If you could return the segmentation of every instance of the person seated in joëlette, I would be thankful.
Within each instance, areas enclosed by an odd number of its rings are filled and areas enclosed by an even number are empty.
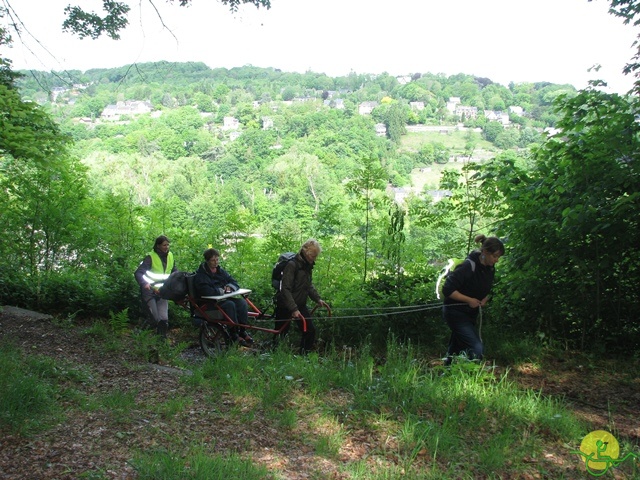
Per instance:
[[[225,270],[219,265],[220,255],[219,251],[213,248],[208,248],[203,254],[205,261],[199,266],[194,279],[197,294],[199,297],[210,296],[218,296],[234,292],[240,289],[237,281]],[[231,297],[218,302],[218,305],[233,322],[242,325],[248,325],[248,306],[245,298]],[[244,327],[239,327],[237,332],[231,332],[234,337],[233,339],[243,346],[250,346],[253,342],[253,340]],[[217,308],[212,304],[211,309]]]

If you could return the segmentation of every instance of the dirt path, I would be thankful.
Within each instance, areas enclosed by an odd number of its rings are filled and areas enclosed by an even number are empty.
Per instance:
[[[349,478],[340,473],[340,460],[347,461],[357,459],[368,439],[351,438],[346,441],[339,460],[330,461],[315,456],[312,450],[289,441],[265,419],[256,414],[249,425],[236,423],[238,416],[227,414],[238,407],[232,398],[217,399],[215,406],[218,412],[213,421],[206,410],[214,405],[211,400],[196,396],[190,412],[177,422],[141,409],[134,422],[122,423],[104,410],[82,409],[72,418],[30,438],[6,436],[0,440],[0,478],[8,480],[21,479],[76,479],[78,472],[101,472],[102,478],[133,479],[137,477],[130,463],[131,452],[162,447],[161,441],[147,434],[150,422],[163,432],[161,437],[179,443],[214,442],[216,452],[249,451],[254,460],[283,472],[283,478],[294,480],[316,477],[318,471],[327,473],[321,478],[336,479]],[[82,386],[84,395],[105,395],[115,391],[136,392],[136,404],[144,405],[161,398],[185,398],[195,396],[179,378],[190,373],[171,367],[162,367],[144,362],[130,352],[109,353],[103,346],[93,346],[81,326],[63,328],[55,325],[49,317],[4,309],[0,314],[0,341],[9,340],[24,351],[33,351],[87,372],[91,379]],[[625,375],[614,374],[614,364],[591,365],[575,356],[565,361],[550,359],[542,368],[526,365],[510,372],[509,377],[523,386],[565,398],[580,416],[596,429],[607,430],[636,444],[640,443],[640,378],[636,374],[638,365],[629,366]],[[203,357],[195,345],[188,353],[193,361]],[[558,459],[567,465],[576,459]]]

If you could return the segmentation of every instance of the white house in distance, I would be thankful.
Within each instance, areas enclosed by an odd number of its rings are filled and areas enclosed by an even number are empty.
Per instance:
[[[366,102],[362,102],[359,106],[358,111],[360,115],[367,115],[371,114],[374,108],[378,106],[378,102],[372,101],[364,101]]]
[[[345,107],[344,100],[339,98],[335,99],[328,99],[324,100],[323,104],[328,107],[333,108],[339,109],[343,110]]]
[[[469,106],[462,105],[460,97],[450,97],[446,105],[447,110],[452,114],[461,119],[475,119],[478,115],[478,108]],[[524,111],[522,107],[518,106],[510,106],[508,112],[485,110],[482,112],[487,120],[501,123],[505,127],[511,124],[509,116],[509,113],[520,116],[524,115]]]
[[[272,118],[265,116],[263,117],[262,118],[262,126],[263,130],[268,130],[274,127],[274,122]]]
[[[225,130],[237,130],[239,127],[239,120],[233,117],[227,116],[226,115],[223,119],[223,124],[222,129]]]
[[[510,124],[510,121],[508,113],[499,111],[485,110],[484,115],[488,121],[493,121],[498,122],[505,126]]]
[[[105,120],[118,121],[122,115],[127,115],[132,116],[149,113],[152,111],[153,107],[151,103],[147,101],[120,101],[113,105],[107,105],[101,113],[101,118]]]
[[[478,109],[475,107],[460,105],[456,105],[455,112],[454,112],[456,116],[467,119],[472,118],[474,119],[477,118]]]
[[[386,125],[383,123],[378,123],[375,125],[376,135],[379,136],[386,136],[387,130]]]
[[[456,107],[461,104],[461,100],[460,97],[450,97],[447,103],[446,104],[446,109],[453,114],[454,112],[455,114]]]

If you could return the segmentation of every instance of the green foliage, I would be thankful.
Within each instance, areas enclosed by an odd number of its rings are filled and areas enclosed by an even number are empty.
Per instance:
[[[570,86],[545,83],[502,86],[467,75],[417,75],[405,86],[389,75],[353,75],[333,79],[311,72],[297,74],[253,67],[210,69],[205,64],[159,62],[119,68],[36,75],[41,85],[60,86],[81,81],[89,86],[79,92],[63,91],[50,106],[64,126],[60,127],[39,107],[20,100],[8,86],[6,110],[27,112],[24,117],[9,115],[8,144],[15,153],[1,156],[0,183],[9,196],[0,197],[6,220],[0,246],[4,253],[0,294],[3,301],[69,315],[101,315],[126,309],[134,319],[141,314],[132,272],[156,235],[166,234],[172,239],[178,267],[193,272],[201,260],[201,252],[210,244],[223,250],[232,272],[266,306],[271,300],[267,273],[280,251],[295,250],[309,237],[318,237],[326,247],[313,275],[319,290],[336,308],[357,308],[353,321],[326,320],[325,341],[352,344],[368,338],[380,347],[390,333],[429,344],[441,340],[419,327],[425,316],[431,329],[440,331],[436,312],[389,315],[384,309],[433,302],[433,283],[443,259],[469,252],[475,233],[494,233],[514,239],[514,262],[502,261],[495,293],[509,292],[508,299],[492,302],[506,318],[534,318],[521,328],[575,337],[577,331],[599,331],[605,343],[616,339],[615,330],[636,334],[623,280],[616,291],[612,278],[633,278],[638,269],[628,248],[620,261],[599,262],[596,279],[585,282],[577,298],[568,286],[576,271],[587,272],[594,266],[579,256],[555,271],[553,306],[522,311],[522,297],[546,291],[545,272],[521,260],[520,238],[536,238],[534,226],[553,231],[558,221],[567,227],[562,235],[548,235],[564,246],[571,230],[585,235],[584,250],[595,236],[577,224],[597,222],[598,249],[612,231],[623,244],[622,226],[612,227],[601,199],[618,197],[610,212],[624,227],[636,227],[632,220],[622,221],[635,205],[633,161],[627,159],[610,169],[590,160],[583,166],[603,180],[622,164],[632,175],[624,180],[621,172],[616,186],[595,186],[598,198],[586,194],[578,203],[557,199],[592,187],[576,180],[560,158],[569,155],[577,158],[584,138],[598,147],[586,157],[617,157],[616,148],[632,159],[631,136],[610,139],[605,131],[590,139],[575,128],[581,115],[617,121],[595,101],[588,102]],[[448,114],[444,106],[450,96],[460,96],[465,104],[486,108],[526,107],[515,129],[479,118],[485,140],[475,131],[403,133],[410,114],[407,101],[423,101],[426,107],[417,120],[437,124]],[[87,128],[68,121],[70,114],[97,115],[101,105],[123,98],[146,100],[163,109],[161,116],[138,115],[118,124],[98,120]],[[606,280],[611,281],[598,292],[599,303],[588,311],[617,311],[620,321],[600,330],[602,319],[588,320],[591,330],[578,326],[583,310],[572,307]],[[414,168],[430,165],[429,181],[402,206],[394,206],[390,185],[405,187],[422,179]],[[535,128],[556,125],[572,132],[566,152],[559,152],[564,141],[545,142]],[[17,80],[26,96],[47,102],[47,96],[32,77]],[[239,137],[233,140],[221,124],[224,115],[240,119]],[[381,103],[371,116],[357,114],[359,102],[374,99]],[[71,158],[66,151],[67,140],[60,132],[69,132],[77,140]],[[476,161],[475,153],[499,152],[493,162]],[[375,122],[386,123],[389,139],[375,135]],[[533,154],[500,153],[497,149],[532,148]],[[439,189],[443,200],[433,202],[427,192]],[[558,247],[558,264],[572,255]],[[615,107],[630,113],[633,107],[618,103]],[[44,164],[37,153],[53,153]],[[554,110],[554,102],[568,106],[566,111]],[[26,124],[30,136],[18,135]],[[77,112],[66,105],[73,97]],[[523,249],[538,256],[545,252]],[[439,175],[444,164],[451,168]]]
[[[483,130],[483,136],[487,141],[491,142],[495,142],[498,137],[504,131],[504,127],[498,122],[492,121],[486,124]]]
[[[109,322],[111,329],[114,334],[119,335],[129,330],[129,325],[128,308],[125,309],[116,313],[112,311],[109,312]]]
[[[80,232],[84,219],[83,202],[86,198],[85,169],[76,161],[69,159],[57,159],[53,154],[47,164],[37,164],[23,161],[7,156],[0,159],[0,186],[7,195],[0,198],[0,207],[4,212],[4,226],[8,232],[27,230],[26,234],[4,239],[2,245],[8,257],[16,262],[16,267],[25,273],[35,276],[39,270],[50,271],[62,264],[68,264],[71,252],[66,252],[67,244]],[[22,258],[12,257],[17,254],[23,254]]]
[[[394,144],[399,144],[401,140],[401,136],[406,133],[406,126],[408,114],[408,110],[406,106],[404,106],[397,102],[393,102],[390,104],[384,104],[376,108],[373,113],[374,118],[383,123],[387,130],[387,136]]]
[[[510,129],[505,129],[496,136],[494,143],[498,148],[505,150],[510,149],[516,147],[520,143],[520,139],[521,135],[519,130],[514,128],[508,128]]]
[[[147,329],[148,330],[138,330],[134,332],[133,337],[135,342],[133,352],[136,356],[146,361],[157,363],[159,359],[159,349],[164,347],[155,332]]]
[[[124,3],[110,0],[104,0],[103,8],[107,13],[104,18],[94,13],[88,13],[78,7],[67,6],[64,11],[67,17],[63,23],[63,30],[76,33],[81,39],[87,37],[94,39],[98,38],[101,34],[106,33],[114,40],[118,40],[120,37],[118,32],[128,24],[126,16],[130,9],[130,7]]]
[[[515,327],[524,331],[539,329],[552,338],[559,336],[583,348],[607,344],[612,341],[620,348],[635,349],[640,339],[635,323],[640,305],[635,297],[629,295],[639,280],[637,218],[639,179],[637,167],[639,128],[634,115],[637,100],[586,89],[570,100],[559,103],[561,136],[552,138],[535,151],[533,168],[527,171],[508,163],[496,171],[497,184],[508,202],[510,215],[504,223],[510,241],[516,248],[509,269],[509,286],[500,302],[504,306],[503,315],[510,316],[509,310],[516,309],[520,320]]]
[[[17,162],[32,163],[39,166],[45,165],[53,158],[59,158],[64,155],[69,139],[61,134],[58,125],[35,103],[23,101],[17,89],[0,83],[0,152],[3,162],[11,157]]]
[[[123,278],[112,277],[105,274],[99,275],[95,272],[82,269],[76,270],[69,269],[55,274],[51,273],[40,277],[37,289],[33,294],[35,298],[35,304],[27,303],[22,305],[57,314],[63,314],[78,313],[85,317],[95,316],[98,312],[104,312],[103,316],[110,310],[128,308],[133,302],[132,279],[125,283]]]

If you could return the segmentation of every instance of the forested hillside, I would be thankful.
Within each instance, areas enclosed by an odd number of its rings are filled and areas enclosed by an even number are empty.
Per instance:
[[[638,363],[640,359],[640,224],[640,103],[640,81],[625,95],[606,93],[603,82],[594,79],[585,90],[545,82],[503,85],[464,73],[450,76],[425,72],[399,77],[381,73],[332,77],[310,71],[302,74],[249,66],[213,69],[202,63],[149,63],[80,72],[20,72],[0,53],[0,431],[0,470],[11,478],[362,478],[580,478],[611,473],[617,478],[638,477]],[[178,270],[194,272],[211,246],[221,251],[220,262],[266,313],[248,317],[254,339],[211,321],[196,329],[188,305],[170,302],[169,328],[147,329],[134,272],[160,234],[164,251],[170,246]],[[272,268],[281,253],[296,251],[311,237],[323,246],[312,271],[322,308],[307,315],[309,328],[299,348],[299,332],[273,338],[273,320]],[[81,37],[119,36],[133,2],[105,1],[102,15],[67,6],[64,26]],[[453,257],[464,265],[445,286],[458,312],[473,311],[473,317],[444,316],[435,281]],[[0,47],[11,47],[11,33],[22,35],[9,2],[0,7]],[[611,0],[611,13],[638,27],[640,0]],[[494,236],[493,248],[471,253],[479,263],[463,262],[478,234]],[[232,10],[244,4],[270,8],[270,0],[218,0]],[[640,46],[624,70],[631,75],[640,71]],[[456,349],[456,342],[473,334],[472,352]],[[465,274],[474,284],[466,291],[451,288]]]
[[[625,294],[638,276],[634,222],[627,212],[637,204],[637,162],[624,160],[636,156],[635,98],[547,83],[499,85],[490,80],[463,74],[448,77],[427,73],[398,78],[382,73],[333,78],[311,72],[300,74],[248,66],[230,69],[209,69],[205,64],[161,62],[79,72],[29,72],[6,86],[23,109],[56,120],[48,127],[61,144],[40,158],[4,149],[2,184],[6,193],[3,248],[8,274],[1,288],[2,301],[65,314],[102,315],[128,308],[133,320],[140,314],[132,272],[157,235],[168,234],[180,269],[195,270],[208,244],[223,250],[225,266],[265,304],[270,300],[269,272],[280,251],[296,250],[309,236],[318,238],[324,248],[313,278],[338,315],[329,329],[332,338],[354,343],[368,336],[383,345],[388,332],[430,343],[441,328],[433,284],[446,258],[466,255],[476,233],[494,234],[506,239],[508,251],[500,266],[495,301],[487,313],[501,333],[527,339],[559,340],[587,348],[592,340],[635,347],[640,336],[634,321],[639,304]],[[425,305],[425,309],[406,315],[370,315],[377,308]],[[354,317],[352,308],[360,309],[363,319],[345,322],[339,316]]]

